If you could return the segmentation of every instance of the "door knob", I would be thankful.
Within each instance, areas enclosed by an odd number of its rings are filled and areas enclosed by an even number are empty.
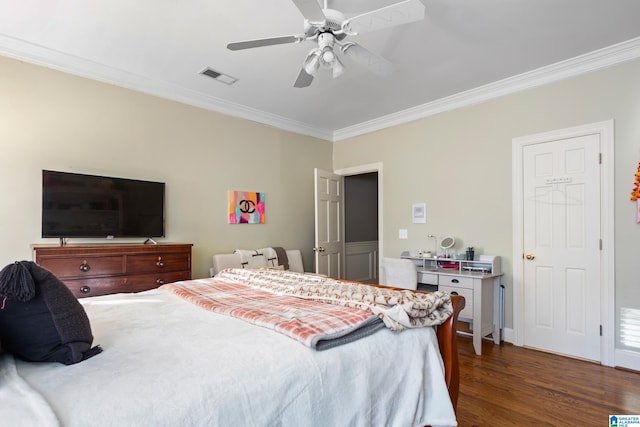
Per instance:
[[[317,252],[324,252],[325,250],[325,248],[321,247],[314,247],[313,250]]]
[[[525,258],[528,260],[533,260],[535,257],[535,255],[531,253],[529,253],[525,255]]]

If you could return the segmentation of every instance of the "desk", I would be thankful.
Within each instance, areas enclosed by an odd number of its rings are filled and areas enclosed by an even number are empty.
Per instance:
[[[487,265],[486,271],[463,270],[462,268],[441,268],[442,261],[450,262],[452,260],[428,259],[403,255],[402,258],[412,259],[418,265],[418,282],[430,285],[437,285],[439,290],[460,295],[465,298],[466,304],[459,317],[460,320],[471,322],[473,342],[473,346],[476,354],[481,356],[482,348],[481,344],[483,338],[491,334],[494,344],[500,344],[500,315],[499,290],[501,277],[503,273],[499,271],[499,257],[488,257],[480,261],[474,261],[475,265],[482,263]]]
[[[494,344],[500,344],[500,334],[499,303],[499,294],[500,278],[503,273],[450,273],[442,269],[435,272],[438,276],[438,289],[449,293],[462,295],[466,301],[465,309],[460,314],[459,319],[472,322],[473,329],[472,333],[474,350],[477,355],[481,355],[482,348],[481,343],[483,337],[492,334]],[[428,274],[435,274],[431,269]]]

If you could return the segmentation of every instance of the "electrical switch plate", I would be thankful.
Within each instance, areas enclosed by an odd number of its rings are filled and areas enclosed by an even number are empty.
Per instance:
[[[408,239],[408,230],[406,229],[399,229],[399,239]]]

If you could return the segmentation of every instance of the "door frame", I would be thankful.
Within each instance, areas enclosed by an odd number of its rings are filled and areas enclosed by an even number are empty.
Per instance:
[[[382,261],[384,244],[383,209],[383,164],[381,161],[376,163],[372,163],[334,170],[333,174],[344,176],[346,176],[377,172],[378,176],[378,258],[377,262],[378,268],[378,277],[380,281],[382,277]]]
[[[606,366],[614,366],[615,344],[615,305],[614,232],[614,120],[600,122],[515,138],[512,139],[512,206],[513,242],[512,246],[513,274],[513,345],[522,346],[524,342],[524,254],[523,191],[523,152],[525,146],[575,137],[598,134],[600,139],[601,158],[600,183],[601,200],[600,205],[601,231],[601,242],[600,261],[601,265],[600,288],[600,309],[602,329],[600,344],[600,363]]]

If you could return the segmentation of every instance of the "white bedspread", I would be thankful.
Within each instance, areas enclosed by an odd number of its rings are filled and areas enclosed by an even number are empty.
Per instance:
[[[204,310],[165,291],[152,290],[136,294],[109,295],[81,300],[90,318],[96,343],[102,345],[104,352],[76,365],[16,363],[17,372],[32,389],[33,399],[44,396],[62,426],[389,426],[457,425],[442,373],[442,365],[433,328],[406,331],[399,335],[384,329],[365,339],[321,352],[314,351],[283,335],[228,317]],[[14,380],[0,384],[1,405],[24,405],[24,393],[13,394],[12,390],[21,388]],[[11,415],[0,413],[3,425],[13,425]],[[5,357],[0,369],[12,369]]]
[[[8,354],[0,354],[0,425],[15,427],[54,427],[59,425],[56,417],[47,402],[28,384],[17,374],[15,364],[14,358]]]

